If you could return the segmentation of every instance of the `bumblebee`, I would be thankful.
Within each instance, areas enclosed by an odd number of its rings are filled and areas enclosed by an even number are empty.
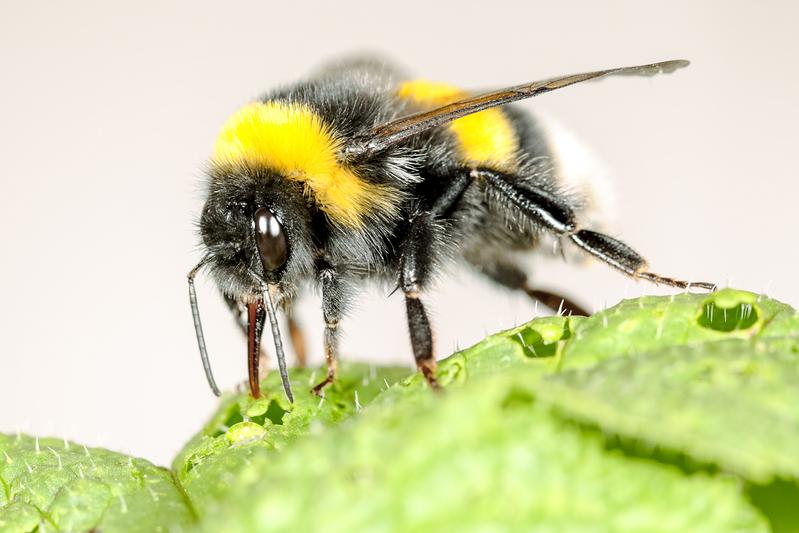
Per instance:
[[[511,252],[535,250],[548,236],[569,244],[632,277],[681,288],[715,289],[714,284],[673,279],[649,271],[645,259],[624,242],[589,227],[591,200],[566,190],[551,145],[537,118],[509,104],[579,83],[617,75],[649,75],[671,72],[689,63],[678,60],[564,76],[474,95],[447,84],[421,80],[408,81],[394,69],[375,61],[355,60],[333,64],[306,80],[269,93],[237,110],[222,127],[209,162],[207,197],[198,224],[205,256],[188,274],[190,301],[198,344],[209,385],[219,395],[210,367],[194,287],[196,272],[205,268],[216,282],[247,336],[249,385],[252,397],[259,397],[260,338],[268,317],[284,389],[289,401],[293,400],[276,312],[280,308],[289,315],[300,285],[311,281],[321,288],[327,375],[312,391],[318,395],[335,379],[340,324],[356,286],[366,279],[386,282],[404,294],[410,340],[417,367],[432,388],[438,388],[432,332],[421,296],[444,261],[460,258],[502,286],[523,291],[553,309],[586,315],[578,305],[553,293],[532,287],[524,270],[511,258]],[[298,355],[304,352],[296,325],[288,321]]]

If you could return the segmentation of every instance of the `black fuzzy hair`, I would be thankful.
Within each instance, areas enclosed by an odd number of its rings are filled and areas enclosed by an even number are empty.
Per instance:
[[[393,190],[396,211],[366,213],[363,229],[343,227],[326,217],[300,184],[286,179],[266,168],[239,166],[229,170],[210,170],[208,197],[200,222],[201,235],[209,258],[209,268],[224,294],[247,301],[257,298],[261,288],[253,273],[260,273],[249,215],[259,204],[268,206],[284,224],[290,244],[289,257],[279,279],[281,289],[289,298],[300,282],[314,280],[320,264],[334,265],[348,278],[377,278],[396,284],[399,254],[411,219],[425,211],[458,173],[467,170],[461,159],[457,142],[447,127],[426,132],[359,162],[351,168],[361,179]],[[414,111],[413,104],[395,96],[401,77],[398,70],[383,62],[371,59],[354,59],[323,68],[307,80],[265,94],[260,101],[279,101],[308,106],[341,139],[365,136],[376,126]],[[443,220],[436,223],[429,259],[432,271],[448,259],[473,255],[473,249],[529,249],[537,245],[540,228],[535,221],[522,215],[480,183],[473,184]],[[502,109],[514,129],[520,148],[514,165],[519,168],[519,179],[556,194],[560,192],[551,168],[547,146],[533,118],[511,105]]]

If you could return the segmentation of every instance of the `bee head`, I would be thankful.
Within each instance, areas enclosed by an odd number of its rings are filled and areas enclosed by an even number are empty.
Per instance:
[[[302,277],[311,271],[313,262],[309,208],[303,196],[302,187],[271,172],[248,169],[233,171],[212,171],[208,195],[199,223],[202,240],[207,252],[209,271],[223,292],[243,301],[254,301],[261,297],[265,284],[278,286],[283,293],[290,291]]]

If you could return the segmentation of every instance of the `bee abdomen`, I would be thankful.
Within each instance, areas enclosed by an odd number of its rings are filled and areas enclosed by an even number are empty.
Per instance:
[[[504,111],[498,108],[492,108],[454,120],[447,126],[457,141],[459,158],[465,165],[473,167],[486,167],[509,172],[516,170],[519,147],[519,139],[514,127]],[[425,80],[413,80],[401,83],[396,95],[401,99],[410,101],[423,109],[438,107],[448,104],[465,97],[467,93],[452,85]]]

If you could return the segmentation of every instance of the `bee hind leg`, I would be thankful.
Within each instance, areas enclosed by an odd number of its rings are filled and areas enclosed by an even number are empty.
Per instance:
[[[640,254],[624,243],[610,236],[590,230],[581,229],[568,237],[580,248],[605,263],[636,279],[643,279],[655,283],[683,289],[697,288],[714,292],[717,288],[716,284],[705,282],[695,282],[676,279],[664,276],[648,271],[648,263]]]
[[[515,176],[498,172],[488,169],[480,169],[473,172],[473,176],[487,182],[490,193],[497,194],[508,203],[558,237],[567,237],[580,248],[606,264],[632,277],[683,289],[696,288],[713,291],[717,288],[715,284],[704,282],[690,282],[663,276],[649,271],[647,262],[640,254],[621,241],[609,236],[592,230],[580,228],[574,210],[565,200],[555,193],[529,184],[519,185]]]
[[[539,302],[553,311],[566,315],[585,316],[590,316],[589,312],[583,307],[567,297],[550,291],[531,286],[527,275],[522,268],[515,264],[511,260],[489,261],[470,257],[469,261],[479,272],[500,285],[513,290],[519,290],[527,294],[530,298]]]

